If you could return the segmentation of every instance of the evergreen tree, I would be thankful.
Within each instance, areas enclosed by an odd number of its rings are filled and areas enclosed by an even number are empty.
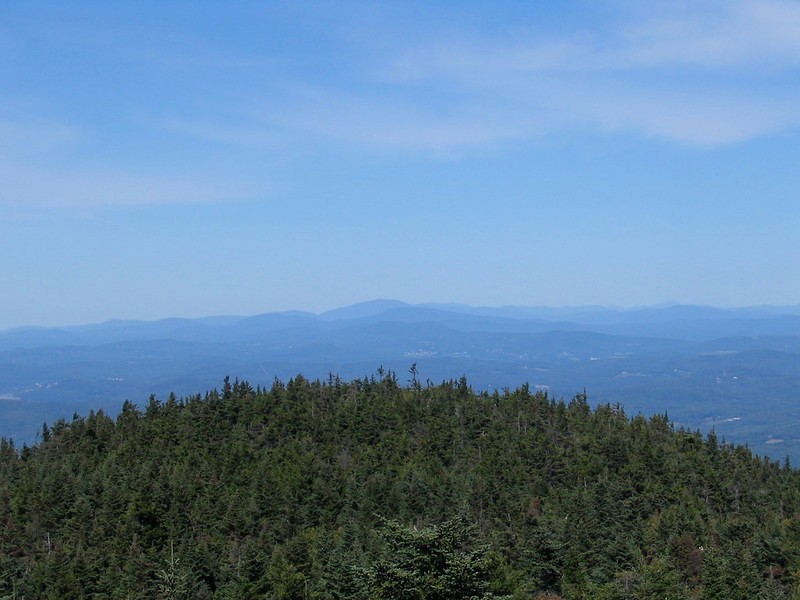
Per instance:
[[[460,516],[440,524],[421,528],[404,526],[395,521],[385,521],[380,533],[384,546],[382,554],[375,563],[361,572],[359,586],[361,595],[365,598],[393,600],[487,600],[498,597],[489,591],[491,568],[487,545],[475,544],[474,529],[468,525],[465,516]]]

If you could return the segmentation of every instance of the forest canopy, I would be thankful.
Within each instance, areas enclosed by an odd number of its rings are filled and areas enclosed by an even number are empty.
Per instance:
[[[800,474],[793,469],[699,432],[674,428],[666,415],[628,417],[618,405],[591,407],[583,393],[566,402],[525,387],[493,393],[473,391],[465,378],[436,385],[419,383],[414,372],[406,385],[394,373],[381,370],[374,376],[344,382],[337,377],[312,381],[300,376],[265,389],[226,379],[221,389],[185,398],[150,399],[141,407],[127,401],[115,420],[100,411],[43,426],[39,444],[17,449],[10,440],[0,440],[0,598],[412,598],[439,599],[513,597],[707,599],[800,598]]]

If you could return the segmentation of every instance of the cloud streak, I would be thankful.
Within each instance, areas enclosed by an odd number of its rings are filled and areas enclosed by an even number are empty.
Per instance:
[[[703,145],[726,144],[787,131],[800,125],[800,85],[794,83],[800,63],[800,3],[772,2],[719,2],[703,13],[690,6],[674,9],[657,17],[629,16],[609,32],[582,31],[559,39],[541,39],[533,32],[508,39],[459,38],[407,50],[390,65],[383,78],[399,86],[431,87],[453,93],[465,104],[478,101],[486,107],[494,102],[500,107],[492,117],[500,120],[505,113],[507,126],[496,128],[499,133],[516,127],[519,137],[534,136],[542,132],[578,128],[594,128],[600,131],[636,132],[678,142]]]
[[[800,5],[796,2],[778,0],[734,1],[681,5],[657,19],[645,19],[643,23],[633,26],[622,39],[629,58],[627,65],[635,67],[660,67],[672,65],[709,68],[746,69],[756,68],[781,71],[800,67]]]
[[[81,137],[80,131],[75,127],[56,121],[33,117],[24,119],[0,119],[0,155],[15,156],[22,154],[39,154],[49,152],[76,143]]]
[[[794,131],[800,124],[800,44],[800,4],[775,0],[752,2],[673,3],[649,4],[646,14],[635,4],[622,4],[614,20],[546,36],[531,28],[487,34],[443,25],[435,38],[374,53],[363,47],[363,63],[340,65],[349,83],[297,79],[263,100],[264,108],[236,113],[233,126],[210,117],[177,126],[178,118],[166,124],[177,131],[219,143],[267,146],[277,143],[330,144],[353,149],[445,156],[490,150],[504,144],[522,142],[558,131],[634,134],[684,144],[706,146],[727,144]]]
[[[0,205],[22,208],[42,208],[59,209],[211,203],[250,199],[259,191],[255,188],[238,182],[226,184],[218,181],[204,180],[195,176],[183,178],[147,176],[123,171],[101,170],[70,170],[34,167],[11,163],[0,165],[0,180],[4,181],[0,194]]]
[[[561,132],[600,135],[631,135],[686,145],[711,147],[797,132],[800,121],[800,3],[775,0],[725,2],[617,3],[611,17],[570,24],[570,28],[537,30],[534,23],[504,24],[480,29],[440,12],[417,35],[387,30],[391,19],[349,23],[340,15],[324,42],[325,54],[297,57],[295,51],[208,41],[190,30],[176,33],[179,43],[160,40],[155,55],[136,50],[140,32],[135,28],[119,38],[129,42],[116,51],[139,69],[144,92],[125,115],[112,101],[102,120],[69,123],[80,110],[57,97],[38,103],[39,116],[17,103],[0,113],[1,204],[49,207],[218,202],[264,196],[262,174],[241,169],[241,177],[219,180],[209,175],[220,156],[227,166],[279,159],[354,152],[386,157],[405,156],[440,159],[491,152]],[[155,162],[148,167],[148,153],[159,157],[162,145],[179,156],[201,156],[176,176],[147,175],[164,172]],[[105,163],[101,145],[109,140],[129,148],[140,167]],[[85,51],[113,46],[118,28],[77,44]],[[374,33],[348,36],[347,28]],[[341,58],[330,58],[335,47],[342,48]],[[181,85],[167,85],[174,77]]]
[[[90,161],[79,156],[93,145],[93,136],[75,125],[31,115],[17,115],[0,121],[0,206],[16,208],[51,209],[85,208],[210,203],[249,200],[267,195],[265,186],[253,180],[247,182],[227,176],[213,175],[209,170],[182,175],[154,175],[136,171],[128,165],[120,167],[106,164],[101,160]]]

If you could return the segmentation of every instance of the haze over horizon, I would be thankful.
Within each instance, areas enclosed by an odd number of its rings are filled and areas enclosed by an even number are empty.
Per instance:
[[[789,305],[720,306],[685,304],[670,301],[657,304],[628,306],[602,305],[598,304],[525,306],[521,305],[474,305],[458,302],[426,302],[412,303],[397,299],[378,298],[316,311],[293,309],[281,309],[248,314],[212,314],[189,316],[176,314],[153,318],[122,318],[114,317],[100,321],[93,321],[47,325],[31,324],[0,328],[0,334],[26,330],[51,330],[104,326],[119,323],[159,324],[174,321],[221,323],[232,323],[265,316],[288,316],[295,315],[326,319],[345,320],[385,314],[391,315],[393,308],[433,310],[432,315],[438,313],[472,313],[486,316],[493,315],[516,320],[535,320],[553,323],[554,327],[570,322],[583,323],[586,316],[592,321],[603,322],[614,316],[634,316],[640,313],[651,315],[662,313],[662,318],[694,321],[717,317],[734,318],[777,318],[800,314],[800,303]],[[672,310],[680,311],[668,316]]]
[[[797,251],[800,177],[800,3],[780,0],[687,2],[569,1],[555,5],[523,2],[459,3],[265,2],[7,3],[0,7],[0,193],[0,330],[29,325],[62,326],[122,319],[246,315],[285,310],[320,312],[374,298],[399,298],[409,303],[458,302],[474,306],[649,306],[667,302],[724,307],[799,304],[800,264]]]

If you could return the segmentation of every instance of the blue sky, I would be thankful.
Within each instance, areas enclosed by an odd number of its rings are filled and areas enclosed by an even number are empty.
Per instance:
[[[292,309],[319,311],[379,297],[486,305],[642,305],[672,301],[723,306],[800,303],[800,2],[410,2],[33,2],[0,4],[0,327],[77,324],[119,318],[247,314]]]

